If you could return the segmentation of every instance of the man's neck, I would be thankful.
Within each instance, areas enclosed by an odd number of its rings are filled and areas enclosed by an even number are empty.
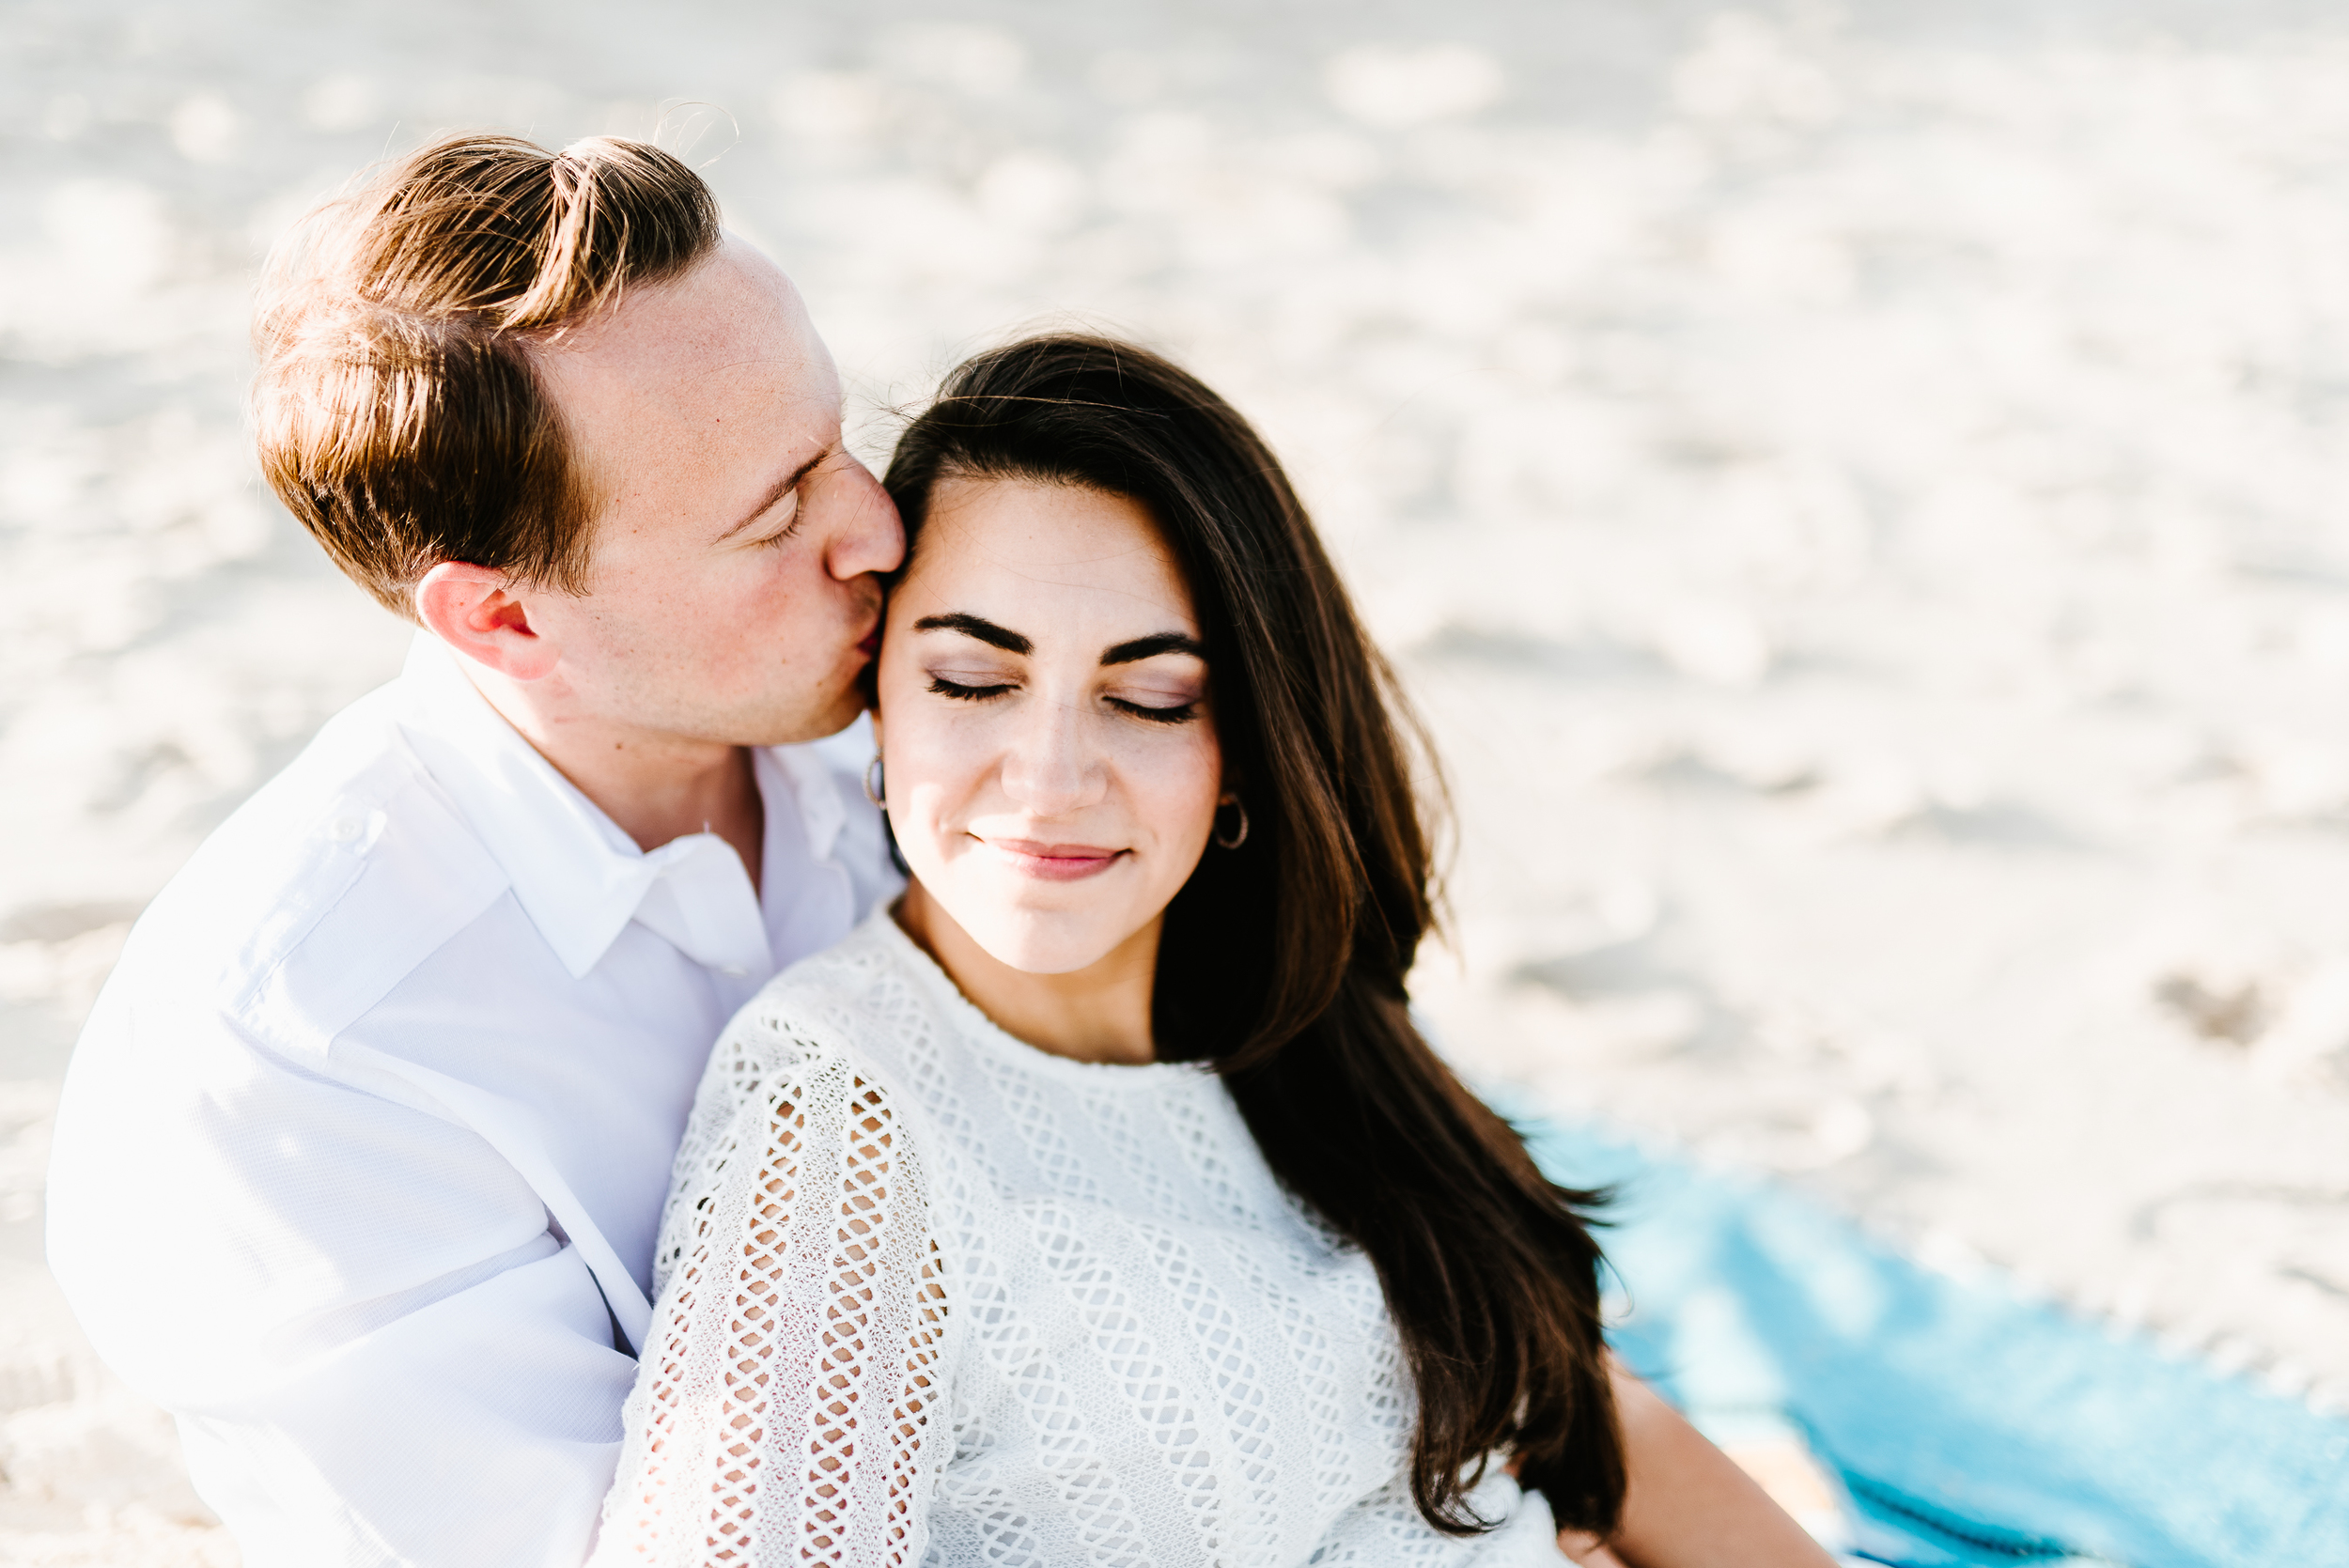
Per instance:
[[[548,700],[537,690],[460,659],[458,663],[484,697],[538,753],[646,852],[684,836],[704,831],[714,832],[738,852],[755,892],[760,886],[765,809],[747,749],[651,731],[566,709],[559,699]]]

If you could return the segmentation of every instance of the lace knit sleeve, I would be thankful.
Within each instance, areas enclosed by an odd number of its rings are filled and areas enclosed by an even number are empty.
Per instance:
[[[635,1388],[626,1406],[623,1449],[595,1560],[677,1568],[777,1568],[788,1564],[912,1565],[923,1558],[936,1475],[954,1447],[947,1414],[948,1294],[931,1234],[922,1168],[888,1089],[805,1032],[746,1014],[719,1044],[677,1170],[677,1189],[661,1243],[667,1274]]]

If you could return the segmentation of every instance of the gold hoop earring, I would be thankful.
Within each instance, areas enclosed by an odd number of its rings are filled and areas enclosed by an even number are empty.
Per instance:
[[[868,800],[878,809],[886,811],[885,778],[881,757],[878,752],[863,772],[862,781],[863,791]]]
[[[1236,794],[1219,804],[1219,815],[1223,804],[1230,804],[1237,815],[1237,827],[1228,837],[1218,828],[1212,834],[1215,845],[1229,850],[1237,849],[1246,841],[1250,829],[1250,820],[1244,804]]]

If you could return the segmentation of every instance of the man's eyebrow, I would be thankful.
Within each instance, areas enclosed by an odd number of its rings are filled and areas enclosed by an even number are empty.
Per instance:
[[[924,617],[916,621],[913,629],[918,631],[943,630],[957,631],[1005,651],[1023,656],[1033,653],[1033,644],[1029,638],[976,615],[963,612]]]
[[[1182,653],[1205,660],[1204,646],[1198,640],[1184,633],[1172,631],[1159,633],[1113,645],[1103,653],[1099,663],[1104,667],[1139,661],[1168,653]]]
[[[782,499],[803,482],[810,474],[833,454],[833,449],[828,446],[815,455],[774,485],[747,514],[719,536],[719,543],[731,538],[759,520]]]

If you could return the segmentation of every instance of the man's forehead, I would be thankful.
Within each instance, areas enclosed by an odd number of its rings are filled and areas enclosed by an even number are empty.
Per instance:
[[[548,343],[543,361],[552,379],[586,390],[602,382],[685,391],[693,383],[713,383],[732,393],[783,395],[836,401],[836,372],[795,287],[782,272],[748,243],[731,238],[679,277],[632,290],[614,307]]]

